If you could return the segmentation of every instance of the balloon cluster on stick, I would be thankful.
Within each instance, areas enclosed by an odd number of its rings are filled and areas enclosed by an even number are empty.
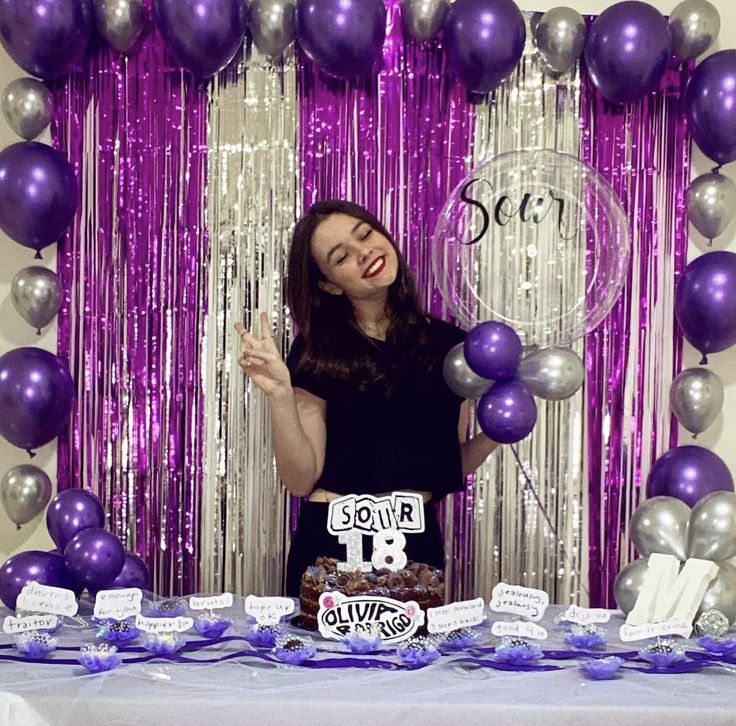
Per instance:
[[[646,575],[648,556],[654,553],[673,555],[681,561],[691,558],[710,560],[719,564],[718,574],[708,587],[698,613],[716,609],[724,614],[731,624],[736,621],[736,568],[728,561],[736,555],[736,493],[729,491],[717,491],[703,497],[691,508],[678,499],[667,496],[656,496],[643,502],[632,516],[630,527],[632,541],[642,557],[628,564],[619,572],[614,585],[614,594],[617,605],[627,615],[633,608]]]
[[[93,493],[82,489],[69,489],[58,494],[48,507],[46,518],[48,531],[58,550],[50,552],[28,551],[11,556],[0,568],[0,599],[10,610],[15,609],[17,598],[24,586],[32,582],[73,590],[78,597],[85,588],[93,592],[103,589],[134,587],[148,589],[150,582],[148,568],[140,557],[131,552],[126,552],[120,540],[112,533],[104,529],[105,515],[101,502]]]
[[[584,382],[584,367],[579,357],[569,349],[552,347],[535,350],[524,359],[522,344],[516,332],[508,325],[493,320],[476,325],[468,334],[464,343],[453,348],[446,355],[443,366],[443,374],[448,386],[458,395],[470,399],[479,398],[477,409],[478,422],[484,433],[498,443],[515,443],[526,437],[533,430],[537,417],[537,410],[534,395],[549,400],[561,400],[574,394]]]

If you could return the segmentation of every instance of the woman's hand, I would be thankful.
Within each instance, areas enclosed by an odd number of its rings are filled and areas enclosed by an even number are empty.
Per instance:
[[[291,393],[292,389],[289,370],[280,355],[270,332],[269,320],[267,314],[263,312],[260,315],[262,337],[259,341],[240,323],[236,323],[235,327],[240,337],[240,354],[238,362],[242,369],[265,394],[270,397],[277,397]]]

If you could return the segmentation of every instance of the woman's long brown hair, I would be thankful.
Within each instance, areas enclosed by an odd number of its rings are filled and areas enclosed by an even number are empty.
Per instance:
[[[398,264],[396,280],[389,286],[386,307],[388,321],[387,340],[403,350],[414,351],[426,340],[427,321],[418,300],[413,277],[392,236],[375,216],[360,206],[344,200],[326,200],[314,204],[296,225],[289,254],[286,286],[287,298],[292,318],[299,327],[305,341],[305,351],[299,365],[317,374],[362,385],[384,378],[375,356],[366,353],[365,336],[356,324],[352,305],[345,295],[333,295],[322,290],[319,284],[324,278],[312,254],[311,243],[314,232],[318,225],[332,214],[343,214],[362,221],[387,238],[396,251]]]

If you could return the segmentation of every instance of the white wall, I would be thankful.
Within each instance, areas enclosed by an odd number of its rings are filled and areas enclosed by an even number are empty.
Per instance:
[[[34,263],[33,252],[10,241],[0,231],[0,355],[18,346],[35,345],[54,351],[56,344],[56,327],[52,326],[40,337],[20,318],[12,306],[9,294],[11,282],[15,274],[23,268]],[[710,368],[721,376],[727,389],[723,412],[714,425],[698,438],[700,444],[712,449],[722,457],[736,476],[736,448],[728,434],[729,426],[736,427],[736,348],[710,357]],[[0,562],[15,551],[38,548],[47,549],[53,546],[47,534],[43,517],[38,518],[18,531],[2,510],[0,513]],[[561,4],[571,5],[582,13],[598,13],[612,4],[589,0],[564,0],[547,2],[522,0],[518,3],[523,10],[546,10]],[[736,25],[730,22],[731,0],[711,0],[720,12],[723,25],[717,49],[736,47]],[[29,461],[26,453],[12,446],[0,438],[0,477],[13,465]],[[56,445],[52,443],[40,449],[33,463],[46,471],[55,483],[56,461]],[[0,90],[13,79],[26,74],[13,63],[4,51],[0,48]],[[736,252],[736,225],[732,225],[715,244],[713,249],[727,249]],[[0,149],[18,140],[4,120],[0,118]],[[708,171],[714,165],[695,150],[694,175]],[[691,238],[690,259],[706,249],[703,239],[695,239],[696,233]],[[685,366],[697,365],[700,355],[686,343]],[[663,13],[668,14],[677,3],[658,0],[652,3]],[[45,251],[43,264],[55,269],[55,256],[53,247]],[[736,178],[736,164],[726,167],[725,172]],[[689,442],[689,435],[684,430],[680,435],[683,443]],[[40,140],[49,140],[46,135]]]
[[[42,336],[36,335],[36,331],[26,324],[13,307],[10,297],[10,288],[13,277],[23,268],[36,264],[56,269],[55,245],[42,252],[43,260],[34,260],[35,251],[13,242],[0,231],[0,355],[11,349],[23,346],[38,346],[56,353],[56,323],[43,330]],[[50,549],[54,546],[46,531],[45,520],[42,515],[18,530],[6,515],[4,509],[0,506],[0,562],[4,561],[10,553],[30,549]],[[56,441],[39,449],[32,461],[26,452],[16,448],[0,437],[0,478],[12,467],[21,463],[32,463],[46,471],[56,486]],[[15,78],[28,75],[18,67],[0,46],[0,91]],[[0,114],[0,149],[20,141]],[[49,135],[46,131],[38,140],[49,142]]]

